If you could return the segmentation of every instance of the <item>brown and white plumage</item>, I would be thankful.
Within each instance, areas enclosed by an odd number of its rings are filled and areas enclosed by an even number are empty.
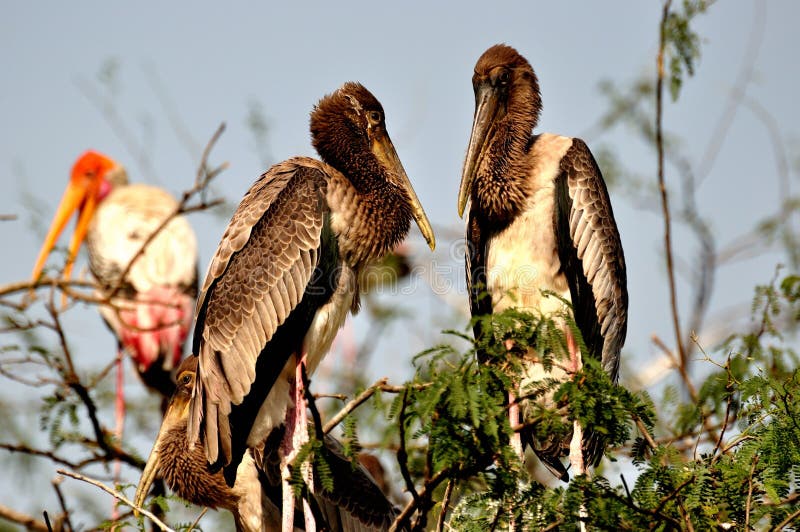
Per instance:
[[[202,438],[210,465],[224,468],[227,481],[232,486],[238,465],[248,448],[258,447],[288,417],[287,441],[294,432],[298,417],[305,415],[299,379],[300,363],[311,373],[328,350],[348,311],[358,310],[358,274],[365,265],[387,253],[406,236],[413,218],[432,248],[434,244],[432,230],[390,141],[381,104],[361,84],[349,83],[320,101],[311,114],[312,141],[324,162],[300,156],[272,166],[246,193],[232,219],[211,262],[198,302],[193,352],[199,356],[199,371],[191,406],[188,430],[191,443]]]
[[[275,429],[264,442],[256,448],[248,449],[238,467],[235,484],[229,487],[221,471],[211,472],[207,466],[205,447],[201,444],[190,447],[187,436],[189,406],[196,376],[198,357],[188,357],[177,370],[177,389],[169,404],[157,437],[138,486],[134,500],[137,506],[141,507],[155,478],[160,475],[170,488],[183,498],[197,505],[228,510],[233,514],[237,530],[258,532],[279,529],[281,524],[280,508],[281,494],[281,482],[277,452],[283,429]],[[345,457],[340,443],[329,435],[324,438],[326,458],[334,486],[333,492],[324,489],[317,475],[314,475],[315,488],[314,507],[320,527],[333,531],[372,531],[387,530],[397,512],[362,465],[352,463]]]
[[[473,85],[476,98],[476,111],[459,196],[459,214],[471,202],[467,225],[467,275],[472,315],[478,316],[516,307],[553,317],[566,310],[560,298],[542,292],[549,291],[570,302],[589,355],[597,358],[614,381],[618,378],[619,358],[627,327],[627,295],[625,261],[606,186],[599,169],[587,146],[579,139],[545,133],[533,136],[541,109],[538,81],[529,63],[515,49],[501,44],[489,48],[476,63]],[[571,359],[546,372],[532,350],[522,356],[527,368],[520,386],[549,376],[562,380],[581,367],[581,355],[567,329],[568,344],[572,339]],[[563,478],[567,476],[558,458],[564,453],[567,441],[535,442],[530,435],[527,441],[541,458]],[[590,434],[586,436],[583,453],[590,463],[598,462],[603,449]],[[484,333],[477,324],[476,337]],[[519,397],[519,390],[512,390],[511,395]]]

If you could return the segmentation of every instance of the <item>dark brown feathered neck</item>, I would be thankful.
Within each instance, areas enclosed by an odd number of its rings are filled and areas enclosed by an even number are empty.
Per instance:
[[[396,184],[373,152],[367,131],[370,126],[366,120],[366,113],[375,111],[383,115],[383,108],[370,92],[360,84],[350,82],[335,92],[321,99],[311,114],[310,127],[313,145],[323,161],[340,173],[342,179],[331,179],[327,200],[332,211],[340,217],[340,223],[335,225],[341,251],[350,265],[357,268],[369,261],[383,256],[405,237],[409,229],[412,216],[409,197],[406,191]]]
[[[222,472],[211,473],[207,467],[205,450],[202,444],[197,444],[190,451],[187,436],[187,421],[183,421],[170,429],[160,447],[160,468],[161,474],[169,487],[182,498],[194,504],[214,508],[224,508],[232,511],[236,511],[238,499],[226,483]]]
[[[531,169],[528,156],[534,129],[538,122],[542,107],[537,77],[527,61],[512,48],[504,45],[498,45],[489,49],[479,60],[476,66],[476,74],[488,75],[491,70],[503,65],[511,72],[511,80],[506,90],[498,90],[499,103],[501,110],[489,133],[487,149],[478,165],[478,171],[473,188],[473,204],[491,224],[505,224],[514,218],[524,207],[530,192],[528,185],[528,176]]]
[[[328,192],[328,204],[337,218],[334,224],[334,230],[337,234],[341,253],[350,266],[357,269],[374,260],[381,258],[405,238],[409,230],[412,217],[409,197],[403,189],[387,181],[373,183],[369,191],[361,192],[347,177],[342,176],[332,179]]]

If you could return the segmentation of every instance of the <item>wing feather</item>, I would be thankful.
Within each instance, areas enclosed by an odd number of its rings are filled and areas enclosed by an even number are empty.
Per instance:
[[[327,183],[326,167],[313,159],[294,158],[274,166],[259,178],[245,195],[233,216],[212,259],[199,297],[193,350],[200,358],[189,424],[189,438],[192,443],[203,433],[209,463],[221,461],[226,464],[231,462],[231,434],[228,416],[233,405],[242,404],[256,378],[256,362],[264,347],[301,300],[315,269],[324,218],[324,200]]]
[[[628,297],[624,254],[606,186],[596,162],[585,143],[579,139],[573,139],[573,143],[561,161],[559,176],[556,183],[557,205],[555,223],[562,267],[568,277],[576,321],[592,354],[599,357],[605,370],[616,380],[618,375],[619,355],[626,336]]]

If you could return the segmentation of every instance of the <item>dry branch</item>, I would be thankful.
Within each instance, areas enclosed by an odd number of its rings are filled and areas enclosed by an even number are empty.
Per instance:
[[[146,516],[157,526],[164,532],[175,532],[171,528],[164,523],[156,516],[148,510],[139,507],[121,493],[107,486],[99,481],[74,472],[67,471],[62,469],[58,469],[57,473],[68,477],[88,483],[101,489],[132,509]]]

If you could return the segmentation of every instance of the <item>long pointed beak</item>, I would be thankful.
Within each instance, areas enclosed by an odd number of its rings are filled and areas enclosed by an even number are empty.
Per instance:
[[[64,193],[39,254],[32,273],[32,280],[36,281],[40,276],[47,258],[53,249],[67,222],[74,212],[80,208],[77,224],[69,245],[68,260],[64,270],[64,278],[69,279],[76,256],[88,230],[89,225],[97,205],[102,179],[97,178],[93,179],[71,179]]]
[[[435,249],[435,235],[428,219],[405,171],[388,134],[380,136],[373,145],[373,151],[383,165],[395,173],[399,178],[400,183],[410,198],[412,214],[422,234],[432,251]]]
[[[479,163],[483,157],[489,131],[499,108],[498,101],[491,86],[487,84],[480,86],[476,95],[476,106],[472,129],[462,175],[458,197],[458,211],[459,217],[463,217],[464,210],[469,199],[472,187]]]
[[[163,423],[146,463],[135,494],[134,501],[136,508],[142,508],[152,485],[156,478],[160,468],[160,447],[166,433],[166,424]],[[134,512],[138,515],[138,512],[135,508]]]
[[[156,478],[160,469],[161,463],[160,449],[170,429],[188,416],[188,401],[179,401],[173,398],[170,402],[164,415],[162,423],[138,484],[134,499],[134,503],[137,508],[142,508],[152,485]]]

